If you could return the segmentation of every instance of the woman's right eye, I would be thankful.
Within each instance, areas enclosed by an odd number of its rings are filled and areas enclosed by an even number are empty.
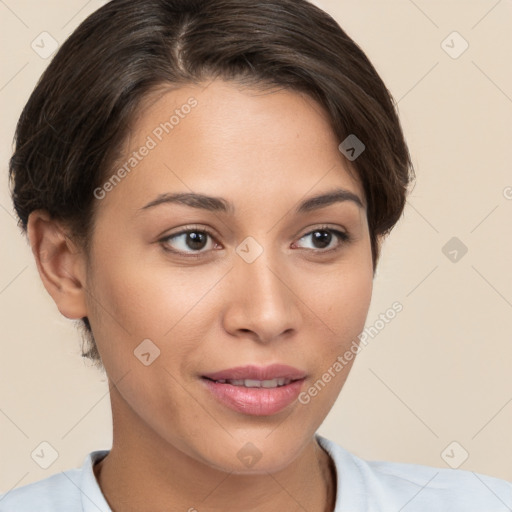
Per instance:
[[[197,257],[209,250],[203,250],[209,238],[213,239],[213,234],[206,230],[200,229],[188,229],[172,234],[168,235],[159,240],[165,250],[187,256]],[[173,240],[173,244],[169,243]],[[190,251],[186,249],[193,249]]]

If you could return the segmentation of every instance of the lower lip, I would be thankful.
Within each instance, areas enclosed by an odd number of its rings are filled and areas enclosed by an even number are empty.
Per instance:
[[[281,411],[291,404],[297,399],[305,379],[294,381],[286,385],[274,388],[251,388],[216,382],[203,378],[206,385],[213,395],[229,408],[241,413],[258,416],[263,416],[275,414]]]

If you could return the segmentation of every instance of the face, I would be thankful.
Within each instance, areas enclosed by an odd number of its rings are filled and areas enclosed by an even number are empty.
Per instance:
[[[235,472],[277,471],[289,464],[309,442],[336,400],[354,360],[339,368],[335,363],[351,346],[363,329],[371,299],[373,272],[364,194],[359,182],[349,173],[325,114],[311,98],[288,90],[263,92],[216,80],[207,87],[191,86],[155,95],[135,123],[124,152],[111,174],[116,176],[97,192],[96,217],[87,276],[87,314],[107,373],[114,386],[112,393],[115,427],[141,433],[158,449],[173,448],[209,466]],[[243,463],[244,450],[262,455],[254,469]],[[182,202],[171,201],[172,194],[199,194],[216,199],[201,200],[190,196]],[[310,198],[341,191],[336,200],[307,202]]]

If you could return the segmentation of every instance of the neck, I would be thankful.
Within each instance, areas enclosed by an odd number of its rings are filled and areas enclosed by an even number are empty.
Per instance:
[[[149,502],[152,510],[180,510],[192,512],[228,512],[242,510],[249,512],[268,512],[278,510],[307,510],[313,512],[333,512],[336,494],[336,475],[333,461],[313,437],[298,457],[287,467],[274,473],[254,474],[238,474],[225,472],[196,460],[154,434],[139,428],[134,422],[137,418],[129,417],[131,422],[123,421],[116,414],[115,399],[112,395],[114,434],[112,450],[104,459],[94,466],[96,478],[113,512],[133,512],[146,509]],[[130,425],[128,429],[120,428],[120,425]]]

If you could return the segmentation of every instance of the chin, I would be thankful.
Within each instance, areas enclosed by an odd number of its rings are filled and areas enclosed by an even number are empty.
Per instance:
[[[253,436],[248,435],[241,441],[234,439],[227,445],[216,444],[217,449],[213,452],[211,447],[207,447],[207,457],[206,451],[200,452],[202,462],[221,471],[241,475],[259,475],[278,472],[283,470],[293,463],[303,447],[303,443],[297,435],[289,434],[286,439],[280,439],[277,433],[270,434],[266,428],[264,432],[259,432]]]

